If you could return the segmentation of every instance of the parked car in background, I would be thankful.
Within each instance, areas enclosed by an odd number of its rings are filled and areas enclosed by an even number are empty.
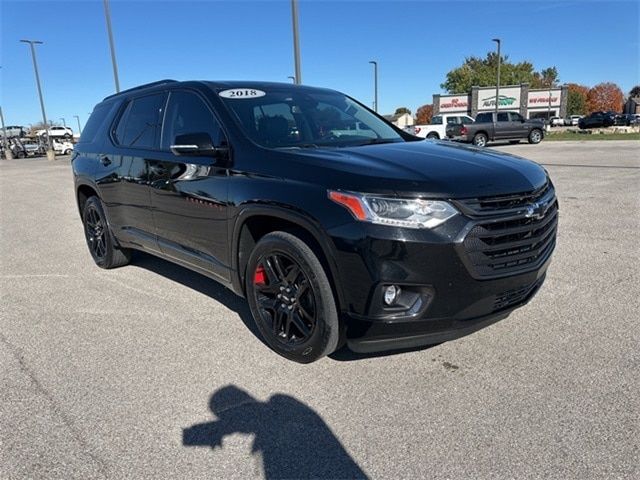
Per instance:
[[[70,127],[58,126],[51,126],[48,130],[48,133],[51,138],[62,138],[71,139],[73,136],[73,131]],[[46,129],[36,130],[36,136],[43,136],[47,131]]]
[[[53,140],[52,143],[53,148],[56,154],[70,155],[73,151],[73,145],[70,141],[65,141]]]
[[[423,138],[434,139],[442,139],[446,138],[446,126],[449,124],[464,125],[475,122],[473,118],[467,115],[459,114],[441,114],[433,117],[430,124],[426,125],[415,125],[413,128],[413,132],[409,131],[412,134]]]
[[[27,156],[37,156],[44,155],[46,150],[41,144],[33,142],[24,142],[23,145]]]
[[[553,116],[555,117],[551,117],[550,121],[550,125],[551,127],[560,126],[564,126],[565,124],[564,119],[561,117]]]
[[[578,126],[579,120],[584,117],[581,115],[571,115],[569,118],[571,127],[572,126]]]
[[[544,124],[537,120],[526,120],[518,112],[499,112],[496,117],[496,112],[484,112],[477,115],[474,123],[464,125],[458,124],[449,124],[446,128],[447,137],[456,141],[471,143],[479,147],[483,147],[490,141],[508,140],[516,144],[522,139],[526,139],[532,144],[540,143],[544,137]]]
[[[26,132],[23,126],[6,126],[4,130],[0,127],[0,137],[4,138],[5,131],[6,129],[6,134],[8,138],[16,137],[20,138],[25,136]]]
[[[612,126],[615,124],[615,114],[608,112],[597,111],[579,119],[578,125],[580,129],[598,128],[602,128]]]
[[[624,114],[623,117],[624,117],[625,125],[628,126],[636,125],[640,124],[640,115],[638,114]]]

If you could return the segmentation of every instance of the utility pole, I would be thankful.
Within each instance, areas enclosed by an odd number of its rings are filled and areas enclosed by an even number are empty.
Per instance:
[[[110,8],[109,4],[109,0],[104,0],[104,6],[107,29],[112,63],[114,79],[115,83],[116,93],[120,93],[120,87],[118,73],[113,36],[112,30]]]
[[[299,35],[298,20],[298,4],[297,0],[291,0],[292,21],[293,33],[294,60],[295,68],[295,76],[294,83],[301,84],[302,82],[300,59]]]
[[[75,119],[76,118],[78,126],[78,133],[80,136],[81,132],[81,127],[80,120],[78,115],[74,115]]]
[[[48,129],[48,125],[43,98],[38,68],[37,63],[35,45],[42,44],[44,42],[33,40],[21,40],[19,41],[30,45],[36,80],[37,88],[39,96],[44,128],[45,126],[47,141],[47,159],[52,161],[55,160],[55,153],[53,150],[50,135],[50,129]]]
[[[3,141],[5,158],[8,160],[12,160],[13,159],[13,155],[9,144],[8,139],[7,133],[4,121],[3,112],[2,114],[2,109],[0,106],[0,119],[1,125],[3,132]]]
[[[65,127],[68,125],[66,125],[66,121],[65,118],[61,117],[59,118],[62,120],[64,128]]]
[[[374,110],[377,114],[378,110],[378,65],[377,61],[370,61],[368,62],[374,66]]]
[[[496,122],[497,120],[498,111],[499,105],[499,99],[500,77],[501,55],[501,40],[495,37],[492,41],[497,43],[497,70],[496,93],[495,104]]]

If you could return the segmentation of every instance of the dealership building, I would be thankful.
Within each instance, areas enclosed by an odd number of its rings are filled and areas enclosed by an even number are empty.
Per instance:
[[[565,118],[567,113],[567,86],[548,89],[530,89],[528,83],[514,86],[501,86],[499,91],[498,110],[519,112],[525,118],[546,118],[556,116]],[[467,114],[475,118],[478,113],[495,110],[496,100],[496,91],[495,87],[472,87],[468,94],[445,95],[433,94],[433,115],[453,113]]]

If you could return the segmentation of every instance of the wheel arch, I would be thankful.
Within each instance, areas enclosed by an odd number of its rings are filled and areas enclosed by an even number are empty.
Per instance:
[[[342,292],[334,256],[331,251],[330,240],[317,223],[303,214],[279,207],[271,207],[256,206],[244,208],[238,216],[232,229],[231,254],[232,270],[236,273],[231,280],[235,291],[240,294],[245,295],[245,272],[252,249],[263,236],[274,231],[285,231],[293,234],[305,241],[316,255],[324,268],[328,277],[340,311],[342,305],[344,305]]]
[[[81,183],[76,186],[76,199],[79,212],[80,216],[82,216],[83,209],[86,202],[91,196],[95,196],[100,197],[95,186],[91,185],[87,183]]]

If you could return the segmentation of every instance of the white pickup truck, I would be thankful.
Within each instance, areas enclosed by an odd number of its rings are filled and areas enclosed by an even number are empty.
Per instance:
[[[473,118],[467,115],[459,114],[441,114],[433,117],[429,125],[414,125],[412,134],[423,138],[434,139],[442,139],[446,138],[446,128],[447,124],[459,124],[464,125],[475,122]]]

